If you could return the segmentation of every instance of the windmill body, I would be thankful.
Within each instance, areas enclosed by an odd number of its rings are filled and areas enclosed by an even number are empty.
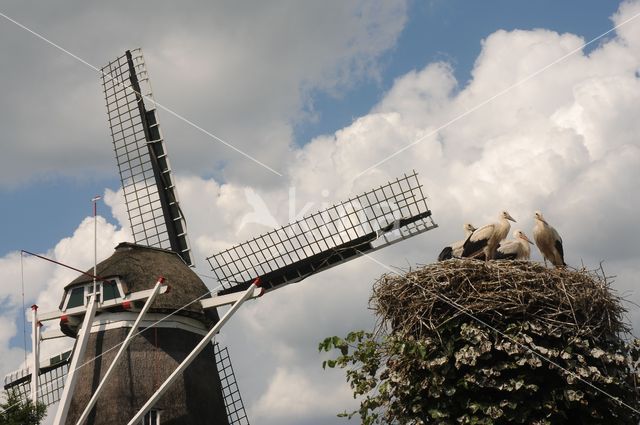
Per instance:
[[[60,330],[41,335],[35,324],[33,335],[34,352],[32,368],[7,375],[4,386],[50,404],[60,400],[54,425],[148,425],[171,424],[249,425],[227,350],[211,343],[212,338],[246,300],[300,281],[330,268],[435,228],[417,173],[410,173],[345,201],[208,257],[211,267],[223,289],[213,294],[193,271],[185,220],[177,196],[142,53],[138,48],[118,58],[101,69],[109,125],[134,241],[118,245],[111,256],[97,265],[94,276],[88,271],[66,286],[59,310],[39,315],[34,311],[33,322],[60,320]],[[73,350],[43,362],[37,354],[40,341],[57,337],[69,337],[77,339]],[[220,319],[216,309],[226,304],[234,304]],[[94,277],[98,282],[95,295],[92,290]]]
[[[126,424],[174,369],[191,351],[218,317],[212,310],[203,310],[198,303],[192,304],[159,323],[154,323],[208,292],[206,286],[178,255],[172,252],[123,242],[108,259],[98,264],[97,273],[107,281],[117,283],[112,291],[124,291],[119,296],[152,288],[155,281],[154,274],[160,273],[171,287],[170,291],[155,300],[141,326],[141,334],[135,338],[116,367],[114,379],[109,379],[86,423],[98,425]],[[214,353],[211,343],[153,409],[161,415],[161,423],[184,424],[203,423],[229,425]],[[82,413],[98,383],[113,360],[118,346],[125,338],[127,331],[137,314],[140,302],[134,302],[128,310],[120,306],[101,311],[94,320],[86,351],[80,363],[85,365],[80,369],[66,424],[75,424]],[[65,298],[62,302],[68,304],[74,291],[89,290],[92,281],[84,275],[65,287]],[[74,333],[73,327],[66,326],[65,332]],[[102,296],[107,295],[103,285]]]

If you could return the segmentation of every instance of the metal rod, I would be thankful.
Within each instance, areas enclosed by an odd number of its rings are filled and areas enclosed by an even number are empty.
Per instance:
[[[184,360],[164,382],[152,396],[128,423],[128,425],[136,425],[142,420],[144,416],[151,408],[164,394],[177,378],[192,362],[198,355],[210,342],[213,337],[220,329],[240,307],[244,302],[252,296],[255,289],[259,284],[259,279],[255,279],[251,285],[244,294],[227,312],[220,320],[206,335]]]
[[[90,200],[93,204],[94,231],[94,255],[93,278],[93,293],[96,294],[96,286],[97,264],[97,201],[101,199],[101,196],[97,195]]]
[[[73,356],[69,366],[69,370],[60,402],[54,421],[54,425],[60,425],[65,424],[77,380],[77,374],[79,367],[80,361],[84,356],[88,342],[91,328],[95,314],[97,305],[95,291],[91,296],[88,308],[73,351]]]
[[[21,273],[22,307],[22,320],[24,351],[24,356],[25,366],[27,363],[27,348],[26,325],[26,314],[24,314],[26,310],[25,301],[24,278],[24,255],[21,251],[20,259],[21,265]]]
[[[50,262],[78,272],[89,277],[101,279],[100,277],[91,274],[79,269],[57,261],[25,250],[21,250],[21,252]]]
[[[122,343],[119,350],[115,356],[97,388],[95,389],[91,398],[77,422],[76,425],[81,425],[86,421],[100,394],[115,368],[122,355],[129,346],[135,336],[140,323],[152,304],[159,292],[165,278],[160,277],[156,283],[151,294],[145,303],[137,318],[125,339]]]
[[[31,308],[32,312],[32,362],[31,383],[31,399],[35,407],[37,404],[38,377],[39,373],[39,326],[37,312],[38,306],[34,304]]]

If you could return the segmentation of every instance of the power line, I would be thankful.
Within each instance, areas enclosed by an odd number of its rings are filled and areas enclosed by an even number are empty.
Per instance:
[[[154,100],[152,100],[158,108],[180,120],[204,134],[224,145],[271,172],[283,178],[283,174],[270,167],[244,151],[207,130],[168,107],[161,104]],[[26,31],[58,50],[62,52],[91,69],[108,78],[116,81],[119,85],[123,84],[111,75],[106,73],[97,67],[47,38],[10,17],[0,11],[0,16]],[[125,88],[137,94],[146,99],[150,98],[134,90],[130,87],[126,86]]]

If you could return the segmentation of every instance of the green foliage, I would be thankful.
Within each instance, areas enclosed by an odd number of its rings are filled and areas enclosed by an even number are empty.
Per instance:
[[[23,402],[15,391],[7,390],[4,395],[4,401],[0,403],[0,425],[39,425],[46,415],[46,405],[38,402],[35,407],[31,401]]]
[[[417,338],[396,333],[378,337],[363,331],[349,333],[345,338],[327,337],[319,346],[320,351],[340,351],[336,358],[324,362],[323,367],[344,368],[355,397],[360,397],[360,408],[356,411],[338,415],[350,418],[359,415],[363,424],[541,424],[638,424],[639,416],[625,404],[638,410],[638,394],[633,381],[638,377],[633,373],[640,360],[640,342],[634,340],[630,345],[616,337],[595,341],[588,337],[554,327],[522,322],[509,325],[500,330],[506,337],[489,330],[471,319],[460,317],[428,335]],[[620,400],[614,400],[586,383],[590,383]]]
[[[352,332],[346,338],[328,337],[319,346],[320,351],[339,352],[337,357],[325,361],[324,366],[344,369],[355,397],[360,401],[359,410],[340,415],[351,419],[358,415],[365,425],[380,424],[554,424],[638,424],[640,404],[636,385],[640,363],[640,341],[628,343],[620,337],[629,333],[623,304],[604,275],[585,270],[551,269],[530,261],[494,261],[451,260],[423,266],[404,274],[384,274],[374,286],[370,304],[378,319],[376,333]]]

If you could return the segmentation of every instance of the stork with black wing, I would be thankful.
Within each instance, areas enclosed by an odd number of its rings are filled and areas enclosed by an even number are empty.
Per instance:
[[[224,289],[212,294],[194,271],[184,216],[180,207],[142,53],[138,49],[127,52],[102,69],[102,80],[112,138],[134,242],[119,244],[111,256],[67,285],[59,309],[48,313],[33,312],[33,354],[30,368],[7,375],[4,388],[16,390],[24,397],[50,404],[59,402],[54,424],[100,425],[143,424],[249,424],[226,348],[212,343],[213,337],[246,300],[300,281],[315,274],[436,227],[415,171],[374,189],[213,255],[207,259]],[[39,345],[42,340],[60,337],[75,338],[74,349],[46,361],[39,358]],[[39,323],[59,320],[60,330],[41,332]],[[218,316],[217,307],[231,305],[222,318]]]

